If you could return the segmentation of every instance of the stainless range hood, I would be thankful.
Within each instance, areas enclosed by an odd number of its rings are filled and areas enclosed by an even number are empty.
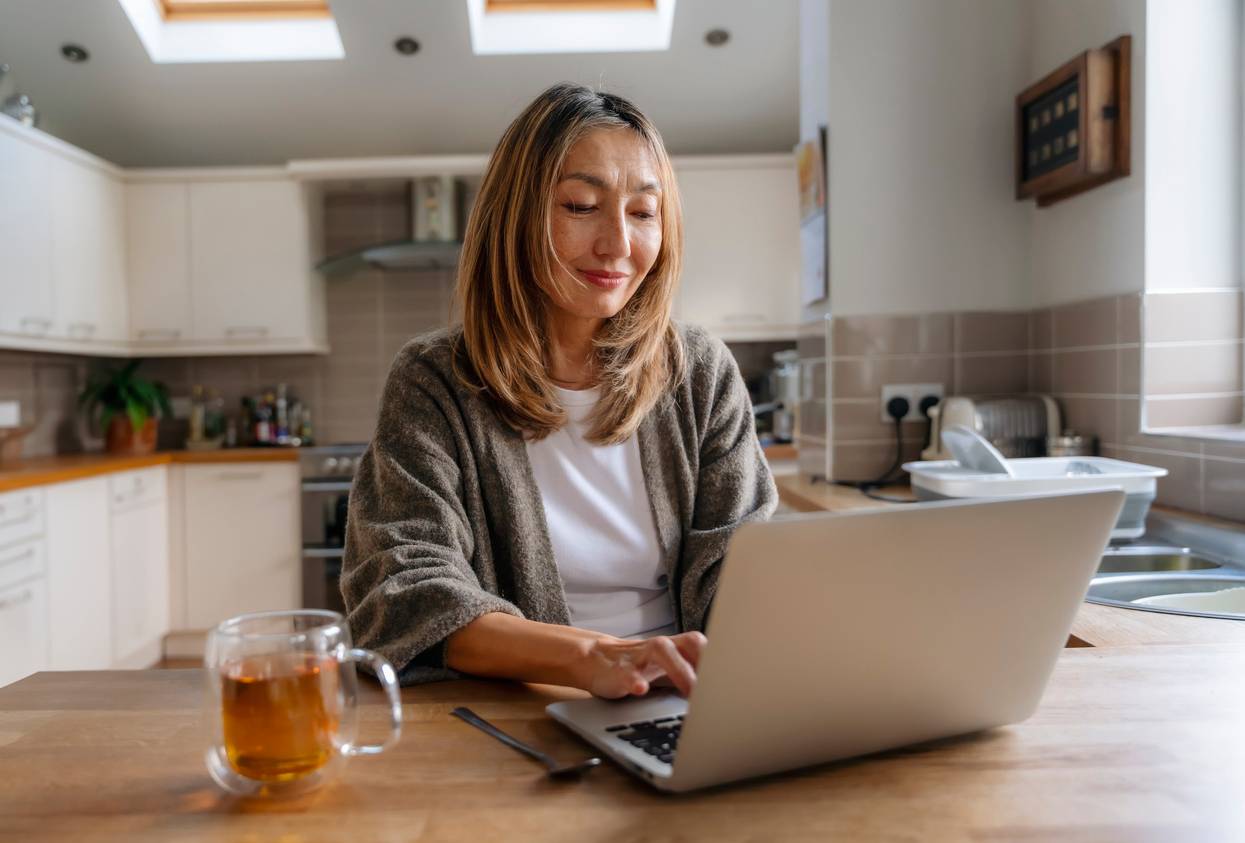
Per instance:
[[[315,268],[320,272],[329,276],[347,274],[366,268],[407,271],[420,270],[451,270],[456,267],[462,244],[457,241],[421,241],[405,240],[370,246],[339,255],[329,257],[319,262]]]

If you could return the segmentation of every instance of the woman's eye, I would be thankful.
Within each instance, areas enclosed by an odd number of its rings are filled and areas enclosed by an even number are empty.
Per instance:
[[[581,205],[571,202],[573,203],[565,203],[564,206],[569,212],[576,214],[585,214],[596,209],[596,206],[590,205]]]
[[[641,219],[647,220],[655,218],[656,214],[654,212],[642,211],[638,211],[640,212],[635,212],[635,216]]]

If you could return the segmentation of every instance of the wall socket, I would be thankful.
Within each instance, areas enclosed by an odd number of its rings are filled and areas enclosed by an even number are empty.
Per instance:
[[[921,384],[890,384],[882,386],[881,395],[881,420],[889,424],[894,422],[886,411],[886,406],[890,399],[897,396],[907,399],[909,406],[909,411],[902,421],[909,422],[923,422],[925,418],[920,411],[919,404],[922,398],[932,395],[941,401],[944,395],[944,386],[939,383],[925,383]]]

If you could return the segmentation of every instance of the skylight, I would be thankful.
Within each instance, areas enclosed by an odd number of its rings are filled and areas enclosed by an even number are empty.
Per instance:
[[[326,3],[319,0],[118,0],[154,63],[289,61],[340,59],[345,56],[336,24]]]
[[[657,51],[669,49],[675,0],[467,0],[473,50],[476,55],[505,54],[609,52]]]

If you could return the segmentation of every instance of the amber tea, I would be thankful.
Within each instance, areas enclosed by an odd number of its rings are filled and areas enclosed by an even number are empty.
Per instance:
[[[286,653],[249,658],[221,665],[221,702],[224,749],[230,765],[240,774],[254,780],[266,782],[286,782],[313,772],[327,764],[338,752],[335,742],[341,720],[338,665],[334,657],[305,653]]]

